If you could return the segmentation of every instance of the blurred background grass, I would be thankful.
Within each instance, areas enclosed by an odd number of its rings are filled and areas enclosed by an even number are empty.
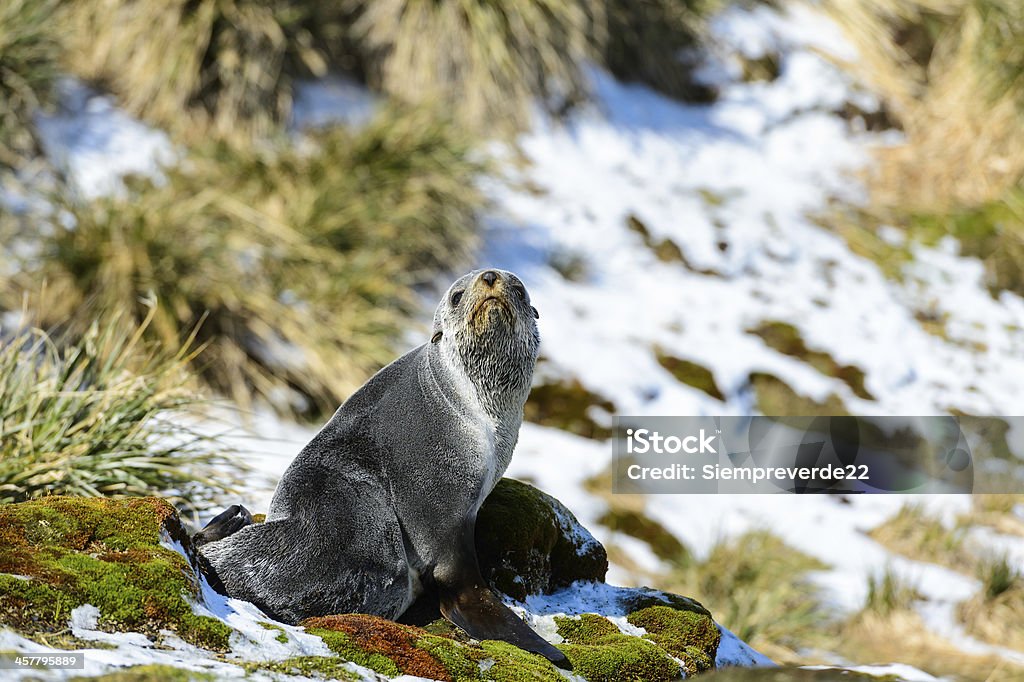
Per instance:
[[[481,199],[474,181],[489,171],[478,150],[483,139],[520,130],[536,105],[556,114],[587,98],[586,69],[594,63],[679,96],[708,95],[673,65],[680,50],[696,45],[709,3],[662,0],[639,2],[461,1],[327,2],[232,0],[88,0],[68,4],[44,0],[17,0],[5,5],[0,31],[0,161],[10,172],[41,156],[31,112],[52,105],[57,74],[71,74],[115,96],[120,106],[170,134],[185,156],[181,165],[168,171],[166,182],[132,181],[123,196],[84,200],[59,176],[43,209],[0,216],[9,245],[21,234],[41,232],[44,238],[27,258],[10,247],[3,256],[17,265],[0,284],[0,306],[16,310],[26,297],[40,324],[72,337],[99,314],[124,312],[136,322],[149,314],[148,301],[157,302],[146,336],[172,348],[195,327],[205,350],[195,367],[207,386],[245,406],[264,401],[283,413],[314,419],[322,417],[395,353],[412,312],[410,290],[464,264],[474,242]],[[387,100],[366,127],[355,131],[339,126],[306,133],[306,144],[295,147],[288,129],[296,80],[339,73],[364,83]]]

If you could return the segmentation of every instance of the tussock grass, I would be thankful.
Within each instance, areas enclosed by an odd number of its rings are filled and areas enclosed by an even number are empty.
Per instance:
[[[155,312],[153,308],[137,327],[120,314],[94,322],[76,342],[67,345],[35,328],[0,341],[0,503],[18,502],[53,494],[84,496],[113,496],[166,495],[187,508],[207,507],[213,495],[225,489],[223,466],[215,475],[214,464],[224,464],[225,449],[217,440],[192,430],[188,425],[189,414],[205,402],[190,381],[186,366],[194,355],[185,347],[172,355],[143,342],[142,337]]]
[[[1024,650],[1024,572],[1006,555],[989,558],[979,563],[976,574],[982,585],[981,592],[959,606],[959,615],[969,633],[994,644]]]
[[[963,573],[972,573],[977,563],[977,558],[965,548],[965,533],[962,527],[948,528],[937,519],[931,516],[920,506],[906,505],[897,514],[869,532],[869,536],[892,551],[912,559],[938,564]]]
[[[703,603],[713,605],[716,620],[725,624],[742,639],[777,660],[797,660],[796,649],[819,644],[830,618],[807,576],[809,572],[828,568],[825,564],[790,547],[769,531],[753,531],[739,537],[716,544],[704,560],[692,563],[666,579],[666,584],[657,586],[692,596]]]
[[[994,655],[983,656],[966,653],[957,643],[938,636],[929,629],[918,614],[907,610],[900,610],[885,616],[872,612],[862,612],[836,630],[833,650],[848,660],[866,664],[891,663],[905,663],[944,679],[983,680],[990,682],[1011,682],[1021,679],[1024,669]]]
[[[872,183],[873,197],[880,206],[933,210],[937,207],[971,206],[997,199],[1019,182],[1024,172],[1024,147],[1019,144],[1024,98],[1024,6],[1014,0],[858,0],[836,1],[827,5],[856,45],[861,58],[851,68],[881,94],[906,136],[906,144],[881,150],[880,164]]]
[[[1024,494],[976,494],[971,497],[972,507],[965,520],[970,523],[988,526],[1001,533],[1012,535],[1024,536],[1024,519],[1014,511],[1018,508],[1024,509]]]
[[[586,88],[581,68],[585,60],[595,56],[604,40],[605,2],[522,0],[498,3],[491,0],[349,0],[346,4],[354,12],[353,30],[359,51],[364,55],[367,79],[371,86],[410,103],[437,99],[456,109],[460,120],[479,129],[499,121],[525,123],[533,97],[556,108],[579,97]]]
[[[701,40],[706,16],[722,4],[717,0],[607,0],[607,42],[604,47],[602,57],[604,65],[620,80],[643,82],[668,95],[686,100],[709,101],[712,97],[712,91],[695,83],[692,74],[693,64],[687,63],[685,52],[695,50]]]
[[[34,150],[35,144],[29,125],[32,109],[49,102],[51,85],[56,75],[59,56],[59,45],[50,26],[58,0],[6,0],[0,7],[0,165],[15,166]]]
[[[170,131],[187,134],[197,129],[224,134],[245,126],[263,134],[272,129],[274,122],[286,120],[291,104],[291,79],[296,75],[325,73],[327,65],[311,30],[314,4],[297,0],[280,0],[270,3],[259,0],[83,0],[62,4],[61,19],[67,66],[80,77],[103,84],[115,93],[122,107]]]
[[[350,13],[343,20],[351,22],[352,41],[367,80],[374,87],[409,102],[440,101],[453,108],[460,121],[477,129],[492,129],[497,121],[521,127],[535,102],[555,113],[585,97],[589,89],[584,70],[588,60],[605,67],[622,80],[644,82],[674,97],[708,100],[711,92],[695,84],[682,52],[699,44],[705,16],[718,4],[710,0],[602,0],[598,2],[537,0],[498,2],[491,0],[349,0],[341,5]],[[423,36],[438,36],[439,40],[424,40]]]
[[[869,575],[867,582],[867,594],[864,611],[886,616],[899,611],[911,610],[915,601],[921,600],[921,595],[915,587],[897,575],[891,569],[887,569],[879,575]]]
[[[865,0],[833,1],[826,4],[858,48],[860,60],[847,66],[882,97],[887,112],[903,132],[905,143],[878,149],[878,161],[868,179],[873,204],[862,214],[852,218],[857,225],[844,230],[888,271],[899,271],[910,256],[905,249],[889,249],[866,233],[886,224],[904,228],[912,240],[933,243],[947,234],[960,241],[962,253],[985,262],[991,290],[1024,292],[1024,145],[1020,144],[1024,121],[1024,5],[1014,0]]]
[[[37,63],[52,64],[58,55],[66,70],[112,91],[126,109],[188,141],[239,132],[265,136],[289,118],[293,80],[335,71],[348,73],[406,104],[441,103],[460,123],[481,132],[510,132],[525,124],[535,103],[556,114],[584,99],[588,92],[587,63],[602,65],[622,79],[643,81],[673,96],[707,99],[710,93],[694,83],[683,53],[699,44],[705,15],[718,4],[715,0],[568,0],[518,0],[509,3],[490,0],[347,0],[319,4],[302,0],[82,0],[60,4],[54,0],[15,0],[3,11],[20,42],[10,53],[16,62],[13,74],[35,74]],[[31,45],[45,46],[43,61],[37,61]]]
[[[151,314],[149,300],[158,301],[146,334],[171,348],[198,326],[197,339],[207,347],[197,367],[208,384],[246,407],[257,397],[284,411],[316,417],[334,410],[368,375],[394,358],[396,343],[414,308],[410,286],[431,280],[436,270],[457,264],[471,242],[477,198],[472,182],[481,165],[469,159],[469,144],[452,128],[423,111],[410,112],[386,112],[358,134],[336,129],[322,133],[308,149],[213,142],[196,150],[161,183],[133,182],[127,197],[104,198],[85,204],[65,198],[57,216],[39,216],[48,223],[39,257],[24,264],[22,289],[31,292],[43,280],[50,282],[44,298],[32,306],[46,312],[45,324],[64,324],[66,320],[90,320],[97,311],[126,309],[137,322]]]

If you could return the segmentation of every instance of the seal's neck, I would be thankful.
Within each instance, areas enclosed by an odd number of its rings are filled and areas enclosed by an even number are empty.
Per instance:
[[[514,336],[495,334],[494,338],[452,339],[453,343],[442,343],[430,348],[435,360],[444,366],[446,374],[454,379],[454,389],[459,399],[466,402],[468,407],[482,410],[497,427],[509,427],[517,432],[522,419],[523,407],[529,394],[536,357],[532,348]]]

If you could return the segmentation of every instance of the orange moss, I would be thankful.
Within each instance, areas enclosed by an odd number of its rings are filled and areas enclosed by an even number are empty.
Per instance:
[[[361,614],[346,614],[312,618],[301,622],[308,629],[332,630],[346,634],[353,645],[369,654],[379,654],[393,661],[401,673],[446,682],[451,682],[452,678],[448,670],[428,652],[416,646],[416,642],[430,634],[418,627],[402,625],[379,617]]]

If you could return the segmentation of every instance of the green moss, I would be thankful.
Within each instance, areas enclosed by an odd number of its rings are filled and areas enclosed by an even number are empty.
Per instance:
[[[577,618],[559,617],[555,619],[559,634],[566,642],[560,647],[574,665],[574,673],[584,676],[589,682],[604,680],[669,680],[679,678],[679,665],[669,656],[670,652],[687,662],[686,658],[668,649],[652,638],[643,639],[624,634],[608,619],[595,614],[583,614]],[[669,607],[657,607],[673,612]],[[697,670],[696,664],[688,666]]]
[[[599,643],[608,636],[620,634],[619,629],[605,617],[595,614],[583,614],[576,618],[568,617],[556,617],[555,622],[560,636],[569,644],[594,644]]]
[[[706,671],[714,666],[714,660],[721,637],[720,632],[712,619],[707,615],[687,610],[678,610],[665,606],[652,606],[630,614],[627,618],[628,622],[647,631],[646,637],[674,656],[684,662],[684,667],[688,675]]]
[[[430,636],[421,638],[415,642],[415,646],[427,652],[449,672],[454,682],[464,682],[480,680],[479,653],[468,646],[447,638]]]
[[[567,381],[542,383],[533,387],[524,409],[524,419],[531,422],[560,429],[588,438],[604,440],[610,438],[611,434],[610,428],[595,421],[591,413],[596,409],[611,415],[615,410],[614,404],[602,396],[587,390],[577,379]]]
[[[98,676],[72,678],[72,682],[83,682],[87,680],[95,682],[192,682],[212,680],[216,679],[213,675],[194,671],[186,670],[167,665],[154,664],[135,666]]]
[[[757,411],[762,414],[772,416],[843,416],[848,414],[840,398],[834,394],[830,394],[822,403],[797,393],[782,380],[771,374],[760,372],[752,372],[748,378],[755,395]]]
[[[589,682],[621,682],[629,680],[640,682],[659,682],[680,679],[680,669],[679,664],[651,641],[623,634],[605,636],[601,643],[588,645],[564,644],[558,646],[573,664],[573,673],[583,677]]]
[[[855,395],[863,399],[870,400],[874,399],[864,386],[865,375],[861,369],[855,366],[840,364],[828,353],[808,348],[798,330],[791,324],[778,321],[767,321],[747,332],[760,337],[768,346],[781,353],[802,360],[823,374],[839,379],[848,385]]]
[[[667,592],[641,588],[632,596],[624,600],[623,607],[630,613],[636,612],[651,607],[669,606],[677,610],[689,611],[706,616],[711,617],[710,612],[700,603],[694,599]]]
[[[725,400],[724,396],[717,385],[713,373],[705,367],[694,362],[677,357],[667,353],[662,348],[655,348],[655,356],[660,365],[671,373],[678,381],[701,391],[718,400]]]
[[[596,672],[604,678],[599,669],[617,655],[623,656],[622,666],[633,666],[630,679],[653,679],[639,674],[640,667],[650,666],[646,673],[669,672],[671,679],[678,675],[678,664],[672,672],[661,663],[659,657],[670,660],[669,656],[679,659],[688,675],[704,672],[714,667],[714,660],[720,639],[720,633],[710,615],[697,604],[681,598],[680,608],[673,608],[652,595],[658,605],[644,607],[627,616],[628,623],[647,630],[643,640],[625,635],[608,619],[595,614],[584,614],[577,618],[555,618],[559,634],[568,646],[580,647],[574,651],[577,658],[588,659],[586,672],[577,670],[589,680],[593,680],[587,672]],[[652,648],[642,644],[638,646],[633,642],[645,640],[658,646]],[[566,651],[575,666],[576,660]],[[588,647],[600,650],[588,652]]]
[[[245,664],[245,668],[250,672],[265,671],[294,675],[302,675],[306,676],[319,675],[329,679],[346,680],[354,681],[362,679],[359,675],[345,667],[347,661],[340,658],[325,656],[299,656],[280,661],[265,662],[257,664]]]
[[[513,645],[499,641],[484,641],[479,645],[493,662],[491,666],[484,666],[481,671],[482,679],[497,682],[563,682],[564,678],[551,663],[541,656],[529,653]]]
[[[274,630],[279,633],[275,636],[275,640],[281,643],[285,643],[289,642],[287,634],[282,627],[274,624],[264,622],[260,622],[259,625],[267,630]]]
[[[336,654],[343,659],[373,670],[381,674],[392,677],[400,675],[401,671],[394,661],[382,654],[373,652],[368,652],[356,645],[348,634],[338,631],[319,628],[308,628],[307,633],[321,637],[326,645]]]
[[[174,630],[189,643],[215,650],[226,650],[231,629],[219,620],[194,614],[186,598],[198,594],[190,568],[182,556],[158,544],[161,524],[178,524],[174,509],[166,502],[152,497],[122,500],[53,497],[0,507],[0,573],[30,576],[30,581],[0,574],[0,619],[27,633],[62,631],[73,607],[91,603],[100,610],[99,626],[108,630],[131,630],[154,634],[165,627]]]
[[[574,516],[556,500],[533,487],[518,481],[502,479],[485,501],[478,515],[476,530],[476,545],[482,574],[494,588],[522,601],[529,594],[545,593],[560,587],[565,587],[578,580],[602,580],[607,570],[607,555],[600,543],[578,532],[579,526]]]

